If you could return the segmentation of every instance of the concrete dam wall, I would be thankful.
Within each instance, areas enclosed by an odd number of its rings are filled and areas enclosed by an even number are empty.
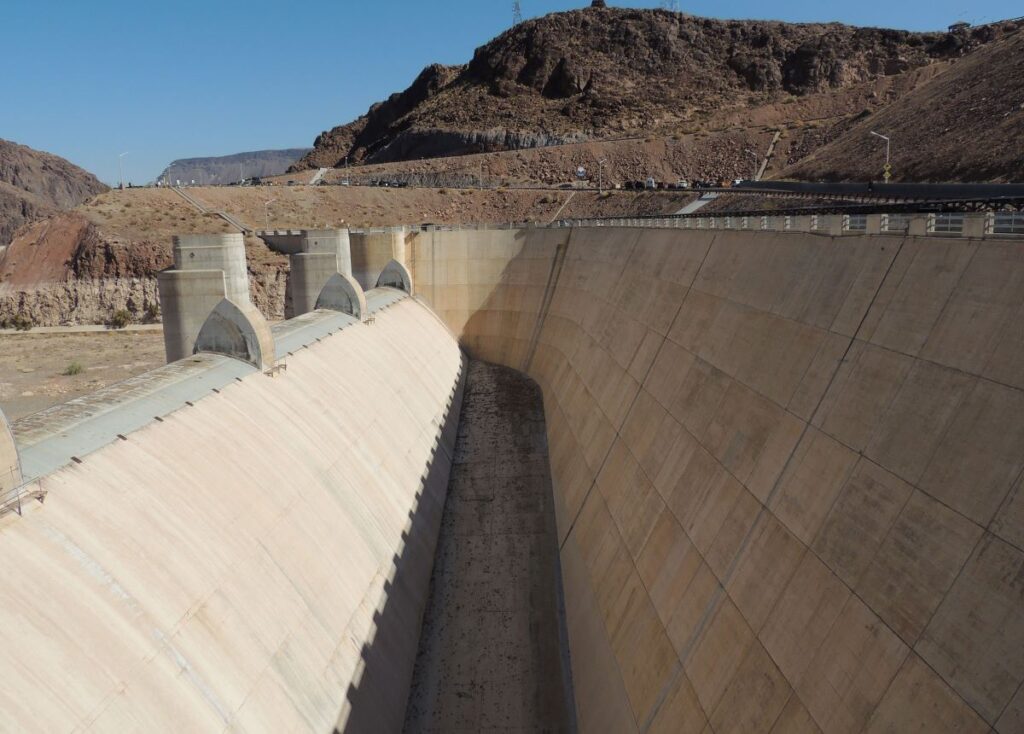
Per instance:
[[[416,292],[448,323],[470,355],[525,371],[543,389],[578,723],[585,732],[1022,732],[1024,719],[1024,246],[1019,240],[638,229],[582,228],[417,233],[406,242]]]
[[[395,731],[401,728],[449,470],[463,374],[463,359],[456,341],[428,309],[400,293],[382,289],[367,294],[374,308],[372,323],[320,310],[274,328],[282,367],[273,377],[240,360],[203,352],[98,394],[13,424],[27,478],[46,489],[45,504],[24,503],[23,513],[0,516],[3,595],[0,605],[0,731],[269,731]],[[0,459],[9,450],[0,434]]]
[[[472,598],[496,619],[533,592],[512,591],[472,559],[501,557],[477,531],[486,504],[524,510],[506,519],[529,552],[505,560],[522,577],[531,566],[520,557],[558,557],[571,676],[563,696],[582,732],[1022,732],[1024,717],[1024,242],[1000,237],[574,228],[383,233],[378,243],[351,240],[351,271],[373,288],[364,293],[346,274],[340,255],[296,245],[295,303],[314,310],[272,327],[246,315],[248,292],[229,292],[226,265],[187,257],[163,278],[180,308],[167,352],[188,355],[146,375],[5,426],[0,419],[0,499],[25,489],[20,511],[0,515],[4,592],[0,600],[0,731],[388,731],[425,721],[461,721],[467,706],[507,723],[498,691],[531,690],[538,710],[561,681],[474,684],[487,635],[444,626],[467,611],[450,609],[443,600]],[[466,366],[467,354],[523,372],[542,390],[544,425],[524,406],[532,428],[508,423],[490,437],[467,430],[449,523],[473,539],[468,553],[450,536],[439,566],[434,556],[451,469]],[[550,651],[561,625],[530,652],[547,670],[563,667]],[[432,570],[464,582],[461,596],[428,588]],[[490,447],[517,442],[533,463],[525,468]],[[534,539],[553,505],[555,549]],[[438,599],[432,634],[420,639],[427,598]],[[416,654],[419,643],[446,648],[439,664]],[[415,662],[431,690],[410,694]],[[507,476],[531,491],[497,496]],[[258,334],[259,353],[228,338]],[[440,672],[452,669],[464,687],[454,691]],[[198,242],[184,238],[175,245],[186,255]],[[222,260],[239,250],[224,239]]]

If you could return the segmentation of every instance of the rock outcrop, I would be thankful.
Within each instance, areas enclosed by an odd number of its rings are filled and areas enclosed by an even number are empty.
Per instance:
[[[478,49],[467,66],[429,66],[407,90],[373,106],[359,119],[319,135],[312,150],[293,169],[361,163],[374,163],[530,147],[561,142],[666,133],[696,127],[713,114],[839,90],[965,54],[1003,34],[999,26],[947,33],[924,33],[829,24],[791,24],[768,21],[722,21],[660,10],[634,10],[594,6],[581,10],[553,14],[519,24]]]
[[[9,244],[16,231],[25,224],[54,213],[72,208],[108,188],[91,174],[60,157],[8,141],[0,138],[0,247]]]

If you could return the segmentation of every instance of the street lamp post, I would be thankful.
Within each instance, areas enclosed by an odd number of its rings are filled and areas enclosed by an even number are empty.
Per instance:
[[[269,208],[270,204],[275,202],[277,199],[273,199],[265,201],[265,231],[269,231]]]
[[[760,163],[760,159],[757,153],[749,149],[746,149],[745,152],[753,158],[754,162],[753,176],[751,180],[756,181],[758,176],[758,171]]]
[[[890,153],[891,147],[891,138],[874,131],[870,131],[870,135],[883,139],[886,143],[886,156],[885,165],[883,171],[883,177],[886,183],[888,183],[891,177]]]
[[[130,151],[126,151],[118,155],[119,177],[119,188],[123,190],[124,188],[123,166],[122,161],[124,156],[128,155]]]
[[[603,166],[607,163],[607,159],[601,159],[598,161],[599,167],[599,194],[603,192]]]

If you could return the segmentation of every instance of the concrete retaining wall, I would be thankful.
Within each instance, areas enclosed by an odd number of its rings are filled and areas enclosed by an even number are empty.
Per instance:
[[[590,229],[418,233],[409,244],[415,292],[437,310],[473,355],[525,370],[544,390],[578,717],[584,732],[742,732],[838,731],[1019,732],[1024,728],[1024,388],[1024,242],[757,232]]]
[[[329,731],[364,732],[400,730],[449,469],[461,391],[462,359],[457,344],[436,317],[411,298],[377,312],[374,325],[354,324],[297,350],[277,378],[254,371],[247,376],[43,478],[47,501],[0,518],[4,594],[0,607],[0,731]]]

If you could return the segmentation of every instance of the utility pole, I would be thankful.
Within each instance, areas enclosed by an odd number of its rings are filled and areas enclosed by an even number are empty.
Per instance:
[[[599,167],[599,194],[603,192],[603,166],[607,163],[607,159],[601,159],[598,161]]]
[[[125,152],[118,155],[119,177],[119,188],[123,190],[124,188],[123,166],[122,161],[123,157],[129,154],[129,152]]]
[[[889,183],[891,176],[890,151],[891,147],[891,138],[871,130],[870,134],[886,141],[886,158],[883,170],[883,178],[886,183]]]
[[[482,157],[479,163],[479,170],[478,187],[481,191],[483,188],[483,162]]]
[[[514,0],[513,5],[513,27],[518,25],[522,23],[523,21],[521,6],[520,0]]]

